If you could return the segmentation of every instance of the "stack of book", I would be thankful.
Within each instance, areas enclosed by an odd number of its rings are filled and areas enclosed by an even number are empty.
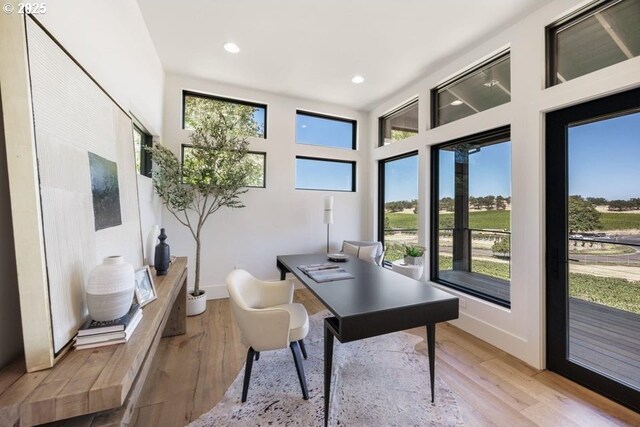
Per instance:
[[[298,268],[314,280],[319,283],[348,279],[352,279],[355,277],[342,268],[338,265],[330,263],[324,263],[320,264],[301,265]]]
[[[79,350],[123,343],[127,342],[139,323],[142,317],[142,311],[138,304],[133,303],[127,314],[120,318],[109,321],[95,321],[90,319],[81,327],[76,336],[74,347]]]

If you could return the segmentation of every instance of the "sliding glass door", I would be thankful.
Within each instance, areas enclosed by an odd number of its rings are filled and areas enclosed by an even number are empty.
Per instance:
[[[546,169],[547,205],[547,367],[635,409],[640,409],[640,90],[635,90],[547,114]]]
[[[403,155],[379,161],[379,214],[378,235],[385,248],[385,262],[389,263],[404,258],[404,245],[418,245],[418,152],[412,152]]]

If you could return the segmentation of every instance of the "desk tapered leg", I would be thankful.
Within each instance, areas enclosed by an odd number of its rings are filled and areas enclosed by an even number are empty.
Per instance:
[[[332,332],[328,327],[326,320],[325,319],[324,338],[325,338],[324,343],[324,423],[325,427],[328,427],[330,394],[332,370],[332,364],[334,340],[334,336]]]
[[[435,383],[434,379],[435,363],[435,325],[434,323],[426,325],[426,331],[429,362],[430,379],[431,391],[431,402],[434,403],[434,393]]]

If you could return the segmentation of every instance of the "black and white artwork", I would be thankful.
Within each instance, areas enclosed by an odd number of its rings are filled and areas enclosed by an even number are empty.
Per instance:
[[[111,227],[117,226],[122,224],[117,166],[115,162],[109,160],[90,152],[88,154],[89,158],[91,182],[95,228],[96,231]]]

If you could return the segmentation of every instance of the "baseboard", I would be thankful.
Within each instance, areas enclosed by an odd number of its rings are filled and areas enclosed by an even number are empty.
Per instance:
[[[225,284],[220,284],[216,285],[201,285],[199,288],[207,293],[207,300],[211,300],[227,298],[229,297],[229,295]]]

